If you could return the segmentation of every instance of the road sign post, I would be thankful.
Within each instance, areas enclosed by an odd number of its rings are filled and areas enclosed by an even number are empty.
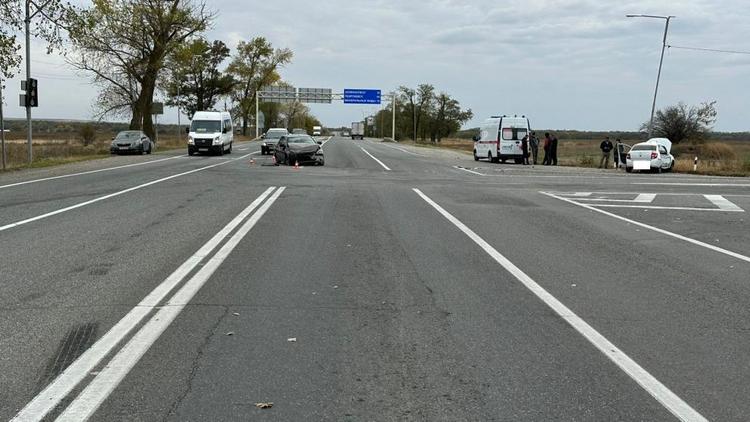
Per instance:
[[[3,81],[0,76],[0,141],[2,152],[2,170],[5,171],[6,169],[6,161],[5,138],[5,132],[4,121],[3,108],[4,104],[3,91]]]
[[[151,114],[155,116],[155,136],[154,143],[158,145],[158,115],[159,115],[163,114],[164,110],[164,104],[160,102],[154,102],[151,106]]]

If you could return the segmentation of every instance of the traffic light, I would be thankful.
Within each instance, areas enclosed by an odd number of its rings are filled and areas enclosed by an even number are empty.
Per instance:
[[[38,107],[38,81],[33,78],[29,78],[27,85],[26,95],[27,103],[27,107]]]

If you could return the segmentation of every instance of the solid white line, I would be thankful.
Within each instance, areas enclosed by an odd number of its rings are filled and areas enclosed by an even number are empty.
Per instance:
[[[486,175],[472,170],[457,166],[453,166],[454,169],[460,170],[476,175],[482,176],[486,176]]]
[[[66,178],[97,173],[132,167],[140,166],[180,158],[184,158],[187,156],[182,155],[161,159],[143,162],[113,167],[70,174],[51,177],[37,179],[21,182],[4,185],[0,186],[1,189],[24,185],[46,181]]]
[[[589,204],[593,207],[602,208],[632,208],[643,209],[666,210],[695,211],[724,212],[745,212],[741,208],[735,209],[707,208],[694,207],[664,206],[636,205],[614,204],[596,204]]]
[[[364,152],[379,164],[387,171],[391,171],[392,170],[381,161],[375,157],[366,150],[364,148],[360,147],[360,149]]]
[[[699,246],[712,250],[716,252],[730,256],[746,262],[750,263],[750,257],[734,252],[706,243],[653,226],[623,217],[613,213],[599,209],[595,206],[584,204],[546,192],[539,192],[545,195],[603,214],[659,233]]]
[[[401,151],[405,153],[417,156],[424,157],[424,156],[425,155],[412,152],[400,147],[393,146],[385,144],[380,144],[383,146],[397,150]]]
[[[188,171],[169,176],[149,182],[133,187],[106,195],[87,201],[23,220],[5,225],[0,227],[0,232],[23,225],[79,208],[99,202],[153,185],[179,177],[205,170],[227,164],[231,162],[245,158],[251,154],[234,159]]]
[[[99,363],[118,344],[193,270],[200,263],[277,188],[270,187],[216,234],[161,283],[104,335],[48,385],[15,416],[13,421],[40,421],[63,400]]]
[[[424,194],[419,189],[412,189],[423,199],[460,230],[464,233],[548,306],[635,381],[654,398],[677,417],[683,421],[708,421],[700,414],[616,346],[548,292],[509,260],[464,224]]]
[[[637,185],[650,185],[673,186],[697,186],[720,187],[750,187],[750,184],[742,184],[720,183],[678,183],[656,182],[639,182],[630,184]]]
[[[656,194],[637,194],[636,198],[632,199],[624,199],[602,198],[576,197],[578,196],[574,195],[571,197],[575,197],[577,201],[603,202],[615,202],[638,203],[649,203],[653,202],[656,197]],[[595,205],[598,206],[606,206],[604,205]],[[590,195],[592,193],[586,193]]]
[[[745,211],[739,207],[735,204],[729,201],[720,195],[705,195],[703,196],[721,209],[727,211]]]
[[[88,386],[84,389],[68,407],[56,420],[61,422],[70,421],[83,421],[88,419],[119,384],[141,358],[176,318],[235,248],[279,197],[285,188],[281,187],[248,220],[190,280],[154,315],[150,319],[107,364]]]

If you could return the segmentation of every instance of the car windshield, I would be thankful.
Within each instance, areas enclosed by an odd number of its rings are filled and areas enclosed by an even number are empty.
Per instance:
[[[287,141],[291,144],[316,144],[316,143],[311,137],[307,136],[299,136],[295,137],[290,137]]]
[[[116,136],[116,140],[132,140],[139,139],[141,135],[141,132],[135,131],[124,131],[126,132],[121,132]]]
[[[269,139],[277,139],[288,134],[287,132],[283,131],[268,131],[266,134],[266,138]]]
[[[654,151],[656,150],[656,146],[654,145],[636,145],[632,147],[632,151]]]
[[[191,126],[191,132],[200,133],[216,133],[221,131],[221,121],[208,120],[193,120]]]

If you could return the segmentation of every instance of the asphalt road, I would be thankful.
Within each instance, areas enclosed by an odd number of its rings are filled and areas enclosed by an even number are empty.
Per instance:
[[[183,152],[112,158],[62,167],[0,175],[0,420],[120,420],[137,421],[276,420],[575,421],[748,420],[750,413],[750,263],[750,180],[671,174],[626,174],[622,171],[491,164],[451,151],[336,138],[325,143],[326,167],[273,167],[256,142],[235,145],[235,153],[221,157],[187,157]]]

